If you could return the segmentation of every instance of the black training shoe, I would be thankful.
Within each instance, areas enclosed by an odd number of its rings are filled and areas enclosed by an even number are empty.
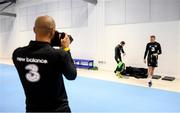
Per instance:
[[[148,82],[148,86],[151,87],[152,87],[152,82],[150,82],[152,81]]]

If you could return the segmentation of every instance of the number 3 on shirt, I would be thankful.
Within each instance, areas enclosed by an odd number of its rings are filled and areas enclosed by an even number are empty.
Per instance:
[[[33,64],[30,64],[26,66],[25,69],[29,71],[25,76],[28,81],[31,82],[38,82],[40,79],[40,75],[38,71],[39,70],[37,65]]]

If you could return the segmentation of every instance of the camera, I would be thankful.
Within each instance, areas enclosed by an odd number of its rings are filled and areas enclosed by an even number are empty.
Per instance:
[[[61,47],[61,39],[64,39],[65,37],[65,33],[63,32],[58,32],[56,29],[54,36],[51,41],[51,46],[57,46]],[[72,43],[73,39],[71,35],[68,35],[69,39],[70,39],[70,43]]]

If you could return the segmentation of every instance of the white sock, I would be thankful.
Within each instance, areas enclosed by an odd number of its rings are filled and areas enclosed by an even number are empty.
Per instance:
[[[148,82],[152,82],[152,76],[150,74],[147,79],[148,79]]]

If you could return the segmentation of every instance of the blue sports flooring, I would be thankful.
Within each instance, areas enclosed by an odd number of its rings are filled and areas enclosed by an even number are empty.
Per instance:
[[[69,81],[65,80],[66,87],[69,98],[70,105],[72,112],[180,112],[180,93],[172,92],[165,91],[151,88],[140,87],[131,85],[117,83],[100,80],[88,78],[81,77],[77,77],[76,81]],[[21,84],[14,66],[0,64],[0,112],[21,112],[25,111],[25,98]]]

